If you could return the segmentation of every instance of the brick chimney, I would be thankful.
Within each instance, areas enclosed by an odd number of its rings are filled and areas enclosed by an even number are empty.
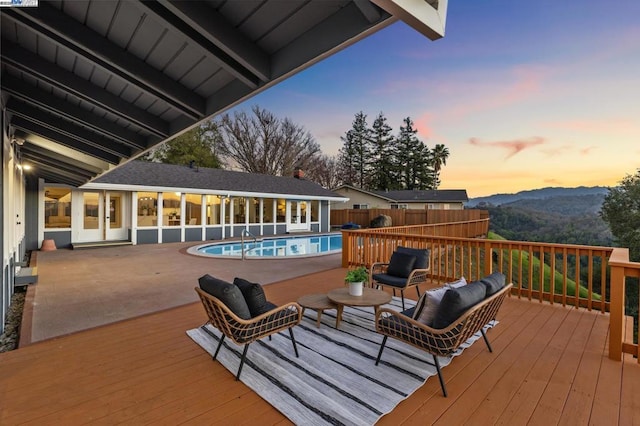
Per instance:
[[[301,179],[305,178],[304,177],[304,172],[300,167],[296,167],[294,171],[294,178]]]

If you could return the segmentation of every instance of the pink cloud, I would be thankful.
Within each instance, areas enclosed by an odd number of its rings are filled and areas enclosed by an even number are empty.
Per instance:
[[[492,78],[490,84],[483,83],[478,81],[472,81],[469,86],[461,86],[459,79],[452,79],[447,82],[454,87],[438,84],[438,91],[445,93],[449,96],[464,95],[464,101],[457,102],[455,106],[442,111],[440,115],[457,120],[488,110],[493,110],[520,103],[540,95],[547,79],[555,70],[541,66],[521,66],[513,69],[508,75]]]
[[[469,143],[472,145],[480,147],[496,147],[508,150],[508,153],[505,159],[507,159],[517,154],[525,149],[546,143],[545,139],[541,137],[532,137],[532,138],[525,140],[497,141],[483,142],[476,138],[470,138]]]
[[[414,126],[417,130],[419,134],[425,138],[430,138],[434,135],[434,130],[430,124],[432,121],[432,114],[427,112],[423,114],[418,118],[414,122]]]

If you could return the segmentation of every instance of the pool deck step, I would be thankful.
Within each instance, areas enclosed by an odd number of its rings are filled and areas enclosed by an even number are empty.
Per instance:
[[[77,250],[83,249],[98,248],[118,246],[129,246],[134,244],[130,241],[124,240],[112,241],[98,241],[92,242],[72,243],[72,249]]]

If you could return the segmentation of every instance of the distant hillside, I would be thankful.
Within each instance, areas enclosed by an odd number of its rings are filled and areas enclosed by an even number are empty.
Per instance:
[[[536,200],[554,197],[571,197],[591,195],[605,195],[609,192],[607,187],[586,187],[583,186],[575,188],[568,188],[550,187],[527,191],[523,191],[513,194],[497,194],[489,196],[470,199],[466,206],[471,207],[481,206],[488,204],[496,206],[511,203],[522,200]]]
[[[490,230],[511,240],[607,246],[612,246],[613,238],[607,225],[599,215],[608,187],[579,187],[577,188],[547,188],[510,194],[499,194],[487,197],[471,199],[468,204],[488,211],[490,218]]]
[[[495,206],[490,205],[481,208],[488,210],[490,219],[490,230],[510,240],[523,241],[533,241],[555,243],[606,246],[611,246],[614,241],[607,225],[597,213],[591,212],[579,214],[564,214],[520,207],[515,207],[511,205]],[[553,210],[553,197],[545,202],[549,210]]]
[[[543,199],[521,199],[513,202],[502,204],[501,207],[510,207],[562,215],[567,216],[580,216],[592,214],[598,215],[600,211],[605,197],[605,194],[591,194],[589,195],[563,196],[554,196]]]

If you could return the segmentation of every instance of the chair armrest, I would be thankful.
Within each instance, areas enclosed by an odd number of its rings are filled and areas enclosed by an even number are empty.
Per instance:
[[[454,329],[460,324],[456,321],[446,328],[442,329],[436,329],[429,326],[390,308],[380,308],[376,314],[376,330],[378,331],[379,324],[379,320],[386,318],[393,317],[398,318],[425,333],[435,335],[442,334]]]
[[[426,281],[429,274],[430,269],[429,268],[425,269],[416,269],[412,270],[412,271],[407,279],[407,287],[421,284]]]
[[[302,316],[302,310],[301,306],[294,302],[292,302],[273,309],[249,320],[229,321],[231,337],[236,343],[241,344],[254,341],[297,325],[301,322]]]
[[[373,275],[376,274],[386,273],[389,263],[388,263],[377,262],[373,263],[369,269],[369,281],[368,285],[371,287],[375,287],[374,282]]]
[[[376,331],[381,334],[394,338],[426,351],[434,355],[443,356],[447,356],[454,352],[462,342],[460,331],[463,325],[459,319],[445,329],[435,329],[417,321],[399,312],[386,308],[380,308],[376,316]]]
[[[371,265],[370,270],[370,277],[374,274],[385,273],[389,265],[389,263],[376,262]]]
[[[261,321],[273,315],[281,312],[285,312],[288,310],[295,310],[298,317],[298,322],[300,322],[302,318],[302,307],[298,303],[294,302],[290,302],[283,305],[277,307],[260,315],[250,319],[251,320],[240,320],[249,323],[253,323]]]

